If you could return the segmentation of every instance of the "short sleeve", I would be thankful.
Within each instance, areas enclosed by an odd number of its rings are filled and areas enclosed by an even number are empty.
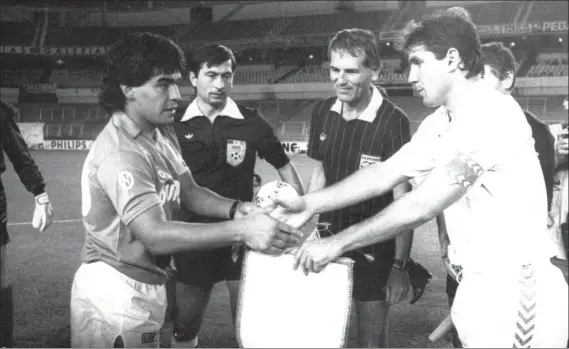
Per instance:
[[[257,119],[257,125],[256,129],[259,133],[259,138],[257,151],[259,156],[269,162],[274,168],[279,169],[287,165],[290,161],[289,157],[286,154],[278,138],[275,134],[273,129],[269,122],[260,113],[255,116]]]
[[[160,203],[159,197],[157,193],[154,178],[154,173],[151,164],[142,155],[131,152],[117,152],[106,157],[97,169],[97,179],[101,186],[108,196],[124,224],[128,225],[133,220],[148,209]]]
[[[437,148],[440,147],[437,139],[438,129],[438,118],[436,114],[432,114],[425,119],[416,132],[407,143],[402,144],[400,148],[396,149],[397,144],[390,150],[393,154],[385,161],[398,173],[409,178],[415,178],[424,176],[430,172],[436,165]],[[405,127],[410,131],[410,127],[407,118],[407,127],[404,121],[401,121],[400,125],[403,136],[398,141],[401,145],[405,138]]]
[[[319,101],[314,107],[311,116],[310,124],[309,139],[307,149],[307,155],[311,158],[318,161],[322,161],[323,155],[321,152],[321,141],[319,136],[322,131],[322,127],[323,113],[327,111],[325,109],[326,101]]]

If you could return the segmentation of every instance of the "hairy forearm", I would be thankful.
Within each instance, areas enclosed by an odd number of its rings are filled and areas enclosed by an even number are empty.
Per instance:
[[[310,210],[315,214],[341,209],[359,203],[386,193],[402,181],[406,179],[401,176],[397,176],[390,172],[389,168],[382,163],[379,163],[362,168],[343,180],[335,184],[320,191],[310,193],[305,196],[305,200]]]
[[[278,170],[279,175],[282,181],[286,182],[294,187],[300,195],[304,195],[304,187],[301,179],[296,168],[292,162],[290,162]]]
[[[152,254],[159,255],[164,255],[187,251],[204,250],[227,246],[241,241],[241,227],[242,225],[240,221],[232,221],[217,223],[205,224],[189,223],[170,221],[158,221],[157,223],[153,223],[151,229],[149,227],[147,231],[155,232],[141,239],[147,248]]]
[[[190,192],[185,194],[188,196],[184,202],[185,207],[189,210],[200,215],[221,218],[229,219],[229,212],[231,207],[235,200],[223,197],[208,189],[200,186],[195,186]]]
[[[397,242],[401,241],[399,249],[400,256],[403,257],[405,252],[409,255],[411,247],[409,238],[413,236],[412,230],[427,222],[433,218],[423,206],[410,200],[401,199],[395,201],[389,206],[374,216],[364,221],[354,225],[334,236],[333,238],[338,240],[343,251],[343,253],[389,240],[402,234]]]

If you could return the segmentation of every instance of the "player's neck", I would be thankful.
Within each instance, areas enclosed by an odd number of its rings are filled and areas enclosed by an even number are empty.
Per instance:
[[[444,106],[452,120],[456,120],[457,116],[464,115],[469,115],[468,111],[473,109],[472,103],[480,103],[478,95],[474,90],[476,87],[476,81],[468,79],[460,79],[455,81],[447,96],[446,102]]]
[[[198,108],[205,117],[206,117],[213,123],[216,117],[222,112],[225,107],[227,103],[227,99],[223,104],[221,104],[218,106],[214,106],[205,102],[198,97],[196,97],[197,99],[197,104]]]
[[[124,112],[143,132],[152,134],[156,128],[157,127],[153,124],[149,122],[143,116],[138,113],[135,112],[127,106],[125,106],[125,110]]]
[[[358,118],[368,106],[371,101],[372,96],[372,92],[371,86],[368,90],[367,94],[364,95],[359,99],[351,103],[345,102],[342,106],[342,117],[346,120],[353,120]]]

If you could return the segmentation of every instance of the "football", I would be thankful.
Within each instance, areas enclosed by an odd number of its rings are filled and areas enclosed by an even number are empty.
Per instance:
[[[253,202],[260,207],[270,207],[273,212],[272,217],[278,217],[278,211],[285,209],[281,207],[277,210],[278,206],[275,202],[276,199],[285,199],[289,198],[293,199],[298,196],[296,189],[286,182],[275,180],[265,184],[260,188],[255,197]],[[315,224],[307,224],[299,228],[304,232],[304,237],[301,242],[312,240],[319,238],[319,233],[317,229],[313,227]],[[291,248],[288,252],[295,250]]]
[[[273,210],[277,208],[278,205],[274,202],[277,198],[296,197],[298,196],[296,189],[289,184],[285,182],[274,180],[263,185],[259,190],[256,195],[254,199],[255,204],[261,207],[272,207]]]

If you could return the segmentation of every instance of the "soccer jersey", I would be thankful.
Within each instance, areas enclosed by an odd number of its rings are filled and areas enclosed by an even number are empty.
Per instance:
[[[95,141],[85,161],[81,178],[82,194],[82,212],[86,236],[82,257],[84,263],[103,261],[134,280],[151,284],[163,284],[167,281],[166,268],[169,261],[169,256],[153,256],[146,247],[133,233],[128,226],[138,216],[155,205],[161,205],[168,220],[176,220],[180,204],[180,176],[188,170],[180,154],[179,147],[172,129],[168,126],[156,129],[151,133],[143,132],[125,113],[115,113]]]
[[[404,175],[413,178],[414,184],[418,186],[435,170],[455,171],[456,181],[469,189],[465,195],[445,210],[445,218],[450,240],[456,254],[451,260],[469,270],[504,272],[495,266],[519,266],[543,258],[543,246],[547,238],[545,232],[547,203],[543,176],[535,149],[529,125],[521,108],[513,98],[479,87],[473,87],[473,98],[466,102],[472,104],[462,108],[469,113],[451,117],[442,106],[425,119],[410,142],[392,157],[393,165]],[[452,161],[460,164],[460,169],[450,169],[448,165]]]
[[[385,161],[400,149],[411,138],[409,120],[404,112],[389,100],[382,97],[377,88],[373,85],[371,101],[359,117],[355,120],[347,121],[341,116],[343,103],[335,97],[330,98],[316,105],[312,114],[310,136],[307,155],[312,158],[322,162],[326,179],[326,188],[342,180],[355,172],[359,169],[374,163]],[[390,192],[379,197],[335,211],[320,214],[320,221],[330,223],[330,230],[335,233],[372,216],[379,212],[393,201],[393,194]]]

